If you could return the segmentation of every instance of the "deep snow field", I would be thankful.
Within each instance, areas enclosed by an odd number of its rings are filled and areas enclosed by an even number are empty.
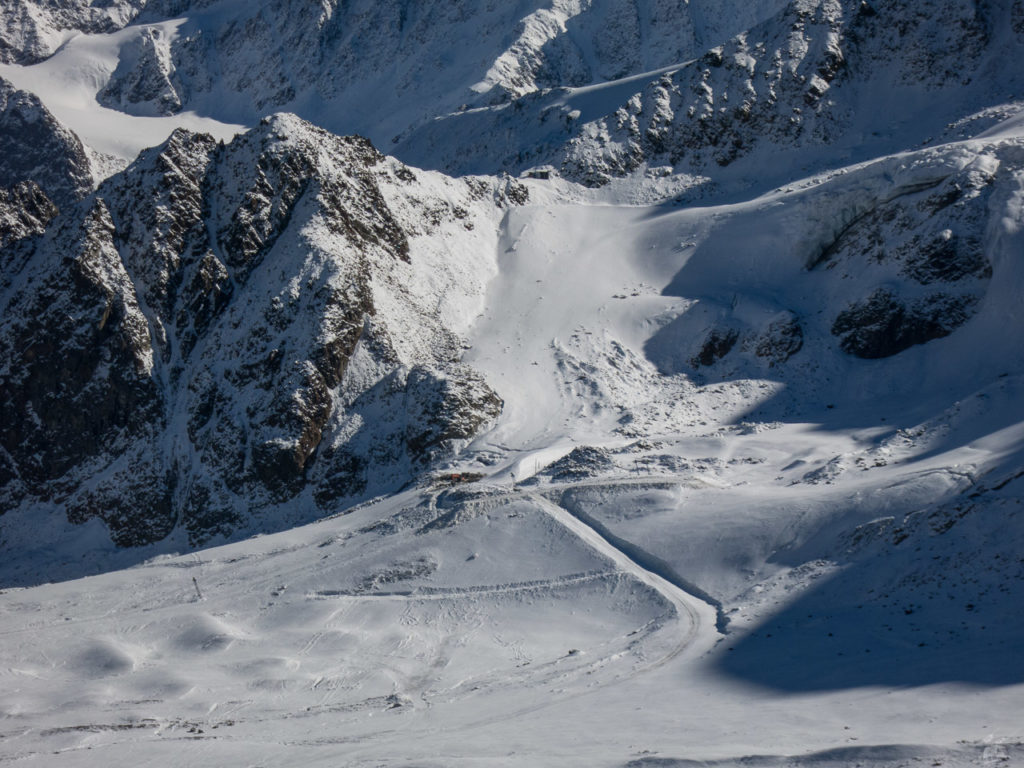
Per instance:
[[[1021,295],[1024,288],[1024,176],[998,170],[1024,154],[1024,124],[1013,117],[981,136],[841,168],[716,202],[682,204],[670,180],[636,178],[589,191],[559,179],[525,179],[531,200],[501,221],[486,308],[467,335],[465,358],[506,402],[494,428],[461,446],[440,474],[311,525],[185,554],[112,548],[95,520],[59,546],[75,554],[32,587],[33,550],[54,545],[22,530],[21,554],[0,566],[0,765],[28,766],[681,766],[1024,766],[1024,359],[1021,355]],[[866,277],[843,261],[808,270],[827,243],[866,210],[972,174],[994,178],[986,243],[993,275],[973,317],[954,333],[884,359],[862,360],[838,351],[828,310],[861,297]],[[50,109],[114,168],[182,124],[229,139],[241,126],[200,116],[132,117],[94,105],[117,36],[81,35],[48,62],[32,67],[0,66],[0,75],[39,94]],[[753,340],[785,310],[807,318],[799,348],[786,359],[760,355]],[[683,370],[710,330],[724,322],[742,332],[737,352],[690,375]]]

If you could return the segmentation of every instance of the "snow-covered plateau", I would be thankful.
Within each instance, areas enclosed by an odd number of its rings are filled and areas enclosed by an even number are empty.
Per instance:
[[[1024,0],[124,0],[7,0],[0,8],[0,764],[16,766],[462,766],[1011,768],[1024,758]]]

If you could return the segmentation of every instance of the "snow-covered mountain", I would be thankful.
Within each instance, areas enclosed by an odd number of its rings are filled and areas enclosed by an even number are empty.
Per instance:
[[[292,117],[278,115],[225,146],[208,137],[179,131],[55,220],[44,235],[9,248],[4,259],[3,421],[20,427],[8,433],[4,446],[8,467],[4,506],[8,511],[38,509],[45,498],[78,523],[99,516],[120,544],[148,544],[183,526],[194,543],[234,530],[272,506],[287,505],[287,520],[299,521],[337,510],[337,502],[398,487],[448,441],[470,437],[500,410],[500,399],[467,367],[458,363],[462,336],[483,306],[483,289],[494,268],[495,224],[520,188],[515,182],[468,178],[460,181],[415,171],[378,154],[366,140],[337,138]]]
[[[16,89],[0,78],[0,180],[0,188],[9,189],[25,182],[36,185],[51,201],[62,206],[71,204],[91,191],[94,181],[94,175],[86,149],[77,136],[57,121],[34,94]]]
[[[287,109],[336,132],[365,134],[382,146],[412,127],[465,106],[506,101],[545,88],[612,80],[684,61],[758,22],[782,6],[781,0],[751,2],[632,0],[455,3],[400,0],[314,3],[285,0],[255,4],[226,0],[134,0],[99,8],[82,0],[64,0],[43,4],[15,2],[0,15],[0,60],[31,65],[54,54],[70,62],[81,48],[90,46],[89,66],[72,77],[104,82],[96,94],[99,104],[135,115],[167,115],[189,110],[234,123],[251,123],[267,113]]]
[[[412,160],[464,174],[498,166],[514,172],[548,163],[572,179],[594,186],[641,169],[655,175],[674,171],[692,176],[687,185],[768,189],[793,178],[794,167],[806,172],[841,166],[935,141],[972,135],[1019,108],[1014,101],[1022,86],[1019,69],[1004,64],[1021,56],[1022,11],[1018,3],[932,2],[795,1],[780,5],[771,17],[671,68],[609,83],[541,90],[513,102],[449,114],[418,128],[399,142],[395,150]],[[461,137],[456,148],[448,138],[455,132]]]
[[[0,757],[26,765],[214,765],[995,766],[1023,764],[1022,566],[1024,202],[1024,4],[1019,0],[720,0],[518,0],[514,2],[299,2],[18,0],[0,8],[0,681]]]

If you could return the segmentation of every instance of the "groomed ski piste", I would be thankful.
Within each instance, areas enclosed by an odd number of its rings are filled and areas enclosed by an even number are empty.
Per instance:
[[[464,357],[504,400],[504,412],[488,432],[460,446],[446,466],[396,495],[374,499],[310,525],[180,555],[163,546],[117,551],[94,520],[59,542],[37,542],[28,524],[7,528],[23,553],[0,567],[0,763],[16,766],[634,766],[996,767],[1024,765],[1024,533],[1019,502],[1024,484],[1024,389],[1020,297],[1024,288],[1024,128],[1013,116],[979,136],[829,170],[708,205],[681,203],[668,180],[622,179],[594,192],[558,179],[525,179],[530,203],[508,212],[498,230],[486,306],[467,335]],[[973,314],[957,331],[883,359],[856,359],[836,349],[833,311],[860,300],[870,279],[828,249],[863,213],[963,178],[992,179],[984,246],[993,271]],[[238,126],[196,117],[114,118],[53,80],[85,71],[73,53],[111,41],[82,34],[48,65],[0,67],[0,74],[37,94],[114,167],[184,123],[230,140]],[[757,335],[787,311],[805,319],[799,349],[760,356]],[[735,351],[690,375],[683,370],[712,330],[736,328]],[[43,584],[26,587],[35,548],[56,547],[68,555]]]

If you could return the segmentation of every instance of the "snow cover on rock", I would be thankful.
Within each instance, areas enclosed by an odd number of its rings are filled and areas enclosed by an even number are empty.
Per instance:
[[[494,270],[493,245],[507,185],[488,179],[452,180],[410,169],[380,155],[365,139],[333,137],[291,116],[277,116],[225,146],[208,136],[181,131],[103,184],[95,194],[57,219],[44,237],[23,240],[5,256],[0,388],[4,423],[19,426],[5,433],[4,508],[31,517],[44,499],[76,523],[100,516],[121,545],[147,544],[183,528],[195,543],[251,525],[271,508],[285,503],[286,519],[296,521],[337,509],[337,503],[398,487],[453,441],[469,437],[500,411],[500,400],[470,368],[457,363],[463,335],[482,306],[484,286]]]
[[[818,766],[1022,765],[1024,388],[1019,301],[1024,285],[1024,123],[1020,118],[1022,2],[792,0],[788,2],[245,3],[179,1],[126,6],[17,2],[3,33],[9,114],[33,116],[54,140],[53,164],[12,170],[0,195],[0,757],[24,765]],[[47,186],[74,153],[79,134],[93,175],[70,199],[56,203]],[[302,118],[335,129],[364,126],[405,161],[486,175],[453,178],[381,155],[367,140],[330,134]]]
[[[462,4],[402,0],[312,3],[283,0],[256,4],[225,0],[132,0],[101,9],[80,0],[61,0],[41,6],[21,1],[5,10],[0,25],[0,61],[36,65],[23,74],[59,101],[70,83],[80,87],[103,106],[134,116],[154,117],[182,112],[210,117],[225,123],[251,125],[270,112],[288,109],[334,132],[366,134],[381,147],[434,117],[483,104],[503,103],[550,87],[586,85],[621,78],[687,60],[777,11],[783,0],[750,2],[634,0],[604,0],[597,2],[524,0]],[[121,122],[126,135],[145,130],[138,121]],[[64,83],[57,87],[40,74],[55,73]],[[452,40],[461,41],[457,56],[451,49]]]
[[[85,196],[93,187],[93,174],[87,151],[78,137],[59,122],[33,94],[13,88],[10,83],[0,78],[0,188],[8,189],[23,183],[32,183],[53,202],[62,207],[69,205]]]

